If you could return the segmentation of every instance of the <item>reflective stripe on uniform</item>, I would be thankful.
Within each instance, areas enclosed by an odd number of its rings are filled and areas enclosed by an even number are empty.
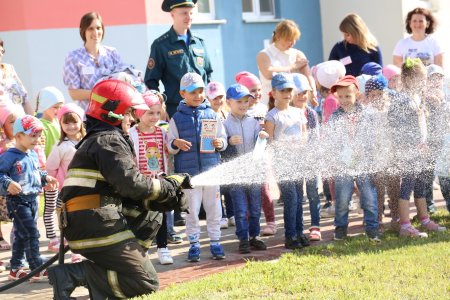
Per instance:
[[[98,180],[105,181],[104,177],[102,175],[98,170],[84,169],[70,169],[67,174],[67,176],[64,182],[64,186],[79,186],[83,187],[94,188]]]
[[[123,292],[122,291],[119,285],[117,273],[116,271],[108,270],[107,269],[107,274],[108,282],[110,286],[112,291],[117,298],[127,298]]]
[[[152,192],[149,196],[149,197],[143,200],[144,207],[148,209],[150,204],[149,202],[154,200],[158,199],[161,192],[161,185],[160,180],[156,179],[152,179]]]
[[[138,244],[139,244],[143,247],[147,249],[149,249],[151,246],[153,241],[154,240],[150,239],[144,241],[139,239],[137,240]]]
[[[135,237],[133,233],[129,230],[121,232],[104,237],[94,238],[81,240],[71,241],[68,242],[70,248],[75,249],[80,249],[97,248],[112,245],[131,238]]]
[[[138,209],[122,207],[122,214],[127,217],[137,218],[142,212],[143,211],[136,210]]]

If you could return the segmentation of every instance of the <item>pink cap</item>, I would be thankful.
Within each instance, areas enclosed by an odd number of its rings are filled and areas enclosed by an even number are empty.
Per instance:
[[[207,85],[206,90],[206,94],[207,98],[211,100],[221,95],[225,96],[226,94],[224,86],[221,83],[217,82],[211,82]]]
[[[390,80],[393,76],[398,75],[400,75],[401,71],[402,70],[398,67],[392,64],[390,64],[383,67],[382,72],[383,76],[385,76],[387,80]]]
[[[0,105],[0,127],[3,127],[4,123],[5,125],[6,120],[10,115],[14,113],[15,109],[13,105],[5,102],[1,102]]]
[[[74,113],[78,115],[83,122],[85,114],[85,113],[83,109],[79,106],[74,103],[67,103],[58,111],[57,116],[59,121],[61,121],[62,118],[65,114],[70,113]]]
[[[152,106],[161,104],[160,99],[157,93],[151,90],[146,92],[142,95],[142,96],[145,102],[150,109]],[[135,112],[136,117],[141,118],[143,114],[144,114],[146,110],[138,109],[136,109]]]
[[[251,73],[246,71],[244,71],[237,73],[235,77],[236,83],[238,83],[250,89],[256,85],[261,85],[261,82],[258,77]]]

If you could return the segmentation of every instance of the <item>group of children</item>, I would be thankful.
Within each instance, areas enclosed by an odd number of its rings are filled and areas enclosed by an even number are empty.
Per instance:
[[[435,65],[426,69],[420,60],[407,59],[401,69],[391,65],[383,68],[372,65],[363,67],[369,73],[358,77],[345,76],[345,67],[338,61],[327,61],[312,68],[316,87],[302,74],[276,73],[271,80],[272,88],[268,107],[261,103],[261,81],[248,71],[236,74],[236,82],[227,89],[217,81],[206,84],[197,73],[186,73],[180,81],[180,93],[183,98],[176,112],[169,121],[165,112],[163,95],[155,91],[146,91],[143,95],[149,109],[136,111],[123,117],[122,128],[133,142],[137,166],[142,173],[153,178],[162,173],[188,173],[193,177],[226,161],[253,151],[258,139],[266,139],[274,145],[279,141],[314,145],[325,139],[329,141],[331,155],[326,163],[336,169],[332,175],[324,174],[278,182],[283,208],[286,249],[299,249],[321,239],[320,224],[321,210],[318,186],[321,180],[324,184],[324,192],[330,200],[326,210],[334,217],[335,231],[334,240],[347,238],[349,207],[353,193],[358,193],[364,214],[365,232],[369,239],[379,243],[383,228],[384,193],[387,188],[393,228],[398,230],[400,236],[425,237],[427,231],[442,231],[446,229],[430,220],[425,197],[434,178],[434,168],[449,128],[449,104],[443,91],[444,72]],[[0,105],[0,114],[3,130],[0,164],[0,192],[7,196],[8,212],[14,223],[10,279],[15,280],[25,276],[25,257],[30,268],[34,269],[43,263],[39,250],[39,234],[36,224],[40,189],[45,188],[44,218],[50,250],[56,252],[61,241],[55,236],[54,211],[59,206],[57,199],[76,145],[85,135],[83,110],[74,104],[65,104],[61,92],[49,86],[38,95],[38,112],[42,113],[41,119],[17,114],[6,104]],[[239,241],[238,251],[243,254],[267,248],[260,235],[274,235],[277,229],[272,198],[267,184],[239,184],[198,186],[186,192],[190,212],[186,216],[186,235],[189,242],[188,261],[197,262],[201,259],[199,213],[202,206],[206,214],[206,221],[212,259],[225,259],[225,252],[221,243],[221,222],[225,216],[236,226],[236,235]],[[157,253],[161,264],[173,264],[173,259],[167,246],[168,242],[181,243],[181,237],[174,234],[172,213],[165,213],[163,224],[156,237]],[[354,166],[360,133],[364,129],[364,138],[371,138],[362,151],[369,162],[357,173],[346,172]],[[409,199],[413,191],[422,231],[412,227],[409,217]],[[305,235],[303,213],[303,180],[305,184],[311,218],[309,235]],[[373,168],[381,150],[391,159],[385,168]],[[448,174],[441,174],[442,189],[450,211]],[[266,227],[260,228],[261,209],[265,213]],[[310,106],[314,97],[321,103],[319,109]],[[46,277],[44,271],[35,276],[35,281]],[[78,255],[72,255],[73,263],[84,259]],[[375,130],[369,128],[389,128],[388,132]]]

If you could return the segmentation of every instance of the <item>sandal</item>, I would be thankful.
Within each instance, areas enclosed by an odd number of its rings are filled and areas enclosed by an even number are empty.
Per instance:
[[[2,238],[0,240],[0,250],[10,250],[11,248],[7,241]]]

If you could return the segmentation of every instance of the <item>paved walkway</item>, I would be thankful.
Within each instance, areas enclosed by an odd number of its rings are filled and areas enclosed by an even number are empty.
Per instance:
[[[205,220],[201,222],[203,239],[201,241],[202,246],[201,261],[197,263],[190,263],[186,261],[188,246],[185,236],[182,244],[174,245],[169,245],[175,262],[171,265],[163,266],[159,264],[156,254],[155,248],[150,249],[150,257],[159,275],[162,290],[172,284],[193,280],[215,273],[243,266],[248,259],[261,260],[274,260],[287,251],[284,247],[284,236],[282,207],[276,205],[276,218],[279,230],[276,235],[271,237],[262,237],[268,247],[267,251],[253,252],[247,255],[240,255],[237,250],[238,244],[234,232],[235,228],[231,227],[222,231],[222,243],[225,247],[226,259],[219,261],[212,260],[209,250],[209,245],[206,236]],[[24,283],[0,294],[0,299],[52,299],[52,289],[48,283]],[[323,241],[312,243],[316,245],[331,241],[333,237],[333,218],[322,219],[321,225]],[[357,234],[364,232],[362,225],[362,215],[355,212],[350,215],[349,234]],[[78,288],[72,295],[78,299],[89,299],[86,288]],[[40,248],[43,255],[52,256],[53,254],[47,251],[48,240],[41,238]],[[435,197],[438,207],[445,207],[440,191],[435,191]],[[11,222],[1,226],[7,240],[12,226]],[[0,251],[0,260],[9,261],[11,251]],[[0,285],[8,283],[7,279],[8,271],[3,271],[0,275]],[[309,207],[304,205],[306,229],[310,221]],[[41,235],[45,237],[45,229],[41,218],[39,224]],[[183,227],[175,227],[178,232],[183,233]],[[415,208],[411,205],[411,215],[415,215]],[[66,255],[66,261],[70,262],[70,255]],[[263,215],[260,223],[264,224]],[[389,218],[385,218],[387,222]]]

